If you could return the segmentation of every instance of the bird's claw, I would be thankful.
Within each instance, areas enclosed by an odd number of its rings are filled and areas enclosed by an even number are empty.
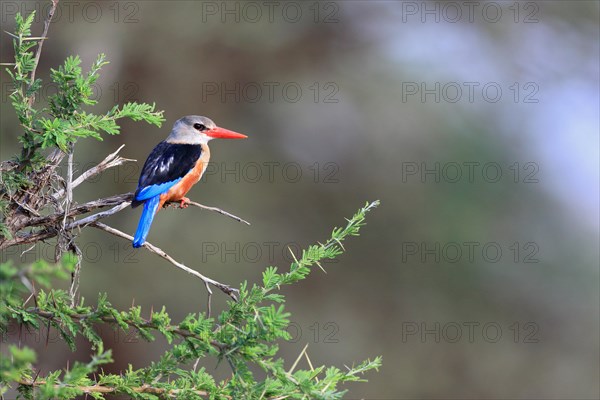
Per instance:
[[[189,206],[190,200],[190,199],[185,197],[180,200],[180,208],[183,209],[187,208]]]

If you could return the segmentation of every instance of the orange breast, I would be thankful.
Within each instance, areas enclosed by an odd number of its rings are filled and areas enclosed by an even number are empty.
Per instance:
[[[194,185],[200,180],[205,170],[210,158],[210,150],[206,144],[202,144],[202,151],[201,156],[196,163],[193,169],[187,174],[176,184],[172,187],[164,194],[160,196],[160,202],[157,212],[166,202],[178,201],[182,199],[192,187]]]

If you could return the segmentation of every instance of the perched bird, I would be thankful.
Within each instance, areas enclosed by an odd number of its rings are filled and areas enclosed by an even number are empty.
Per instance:
[[[143,211],[134,238],[133,247],[138,248],[144,244],[155,215],[162,206],[170,202],[179,202],[182,208],[186,208],[190,201],[185,195],[201,178],[209,161],[210,153],[208,142],[214,138],[235,139],[248,138],[242,134],[218,127],[211,119],[201,116],[186,116],[176,121],[169,136],[155,147],[145,162],[132,203],[133,208],[143,203]]]

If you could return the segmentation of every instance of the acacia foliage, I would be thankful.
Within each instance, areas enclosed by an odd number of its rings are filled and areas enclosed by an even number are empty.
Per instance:
[[[83,297],[74,303],[73,293],[57,288],[57,283],[70,279],[81,261],[74,247],[57,253],[58,262],[52,263],[40,260],[30,265],[15,265],[10,262],[0,263],[0,334],[6,334],[13,323],[28,331],[56,330],[72,351],[76,350],[77,337],[83,337],[92,344],[93,353],[88,363],[77,363],[56,371],[42,372],[35,367],[39,356],[32,348],[12,344],[4,349],[0,361],[0,396],[15,388],[24,399],[72,399],[84,394],[100,400],[111,394],[122,394],[141,399],[175,398],[182,399],[208,398],[215,399],[340,399],[347,392],[339,387],[343,382],[360,381],[364,373],[382,365],[380,356],[345,368],[322,366],[306,369],[296,368],[297,364],[278,357],[279,343],[289,340],[290,315],[286,310],[281,287],[300,283],[322,261],[336,258],[345,251],[342,242],[350,236],[357,236],[367,213],[379,204],[376,200],[360,208],[344,227],[334,229],[327,241],[309,246],[284,272],[271,265],[264,270],[261,283],[241,283],[237,301],[230,300],[225,308],[215,319],[202,312],[190,314],[181,321],[173,323],[166,308],[149,312],[136,305],[123,311],[114,307],[105,294],[100,293],[92,304]],[[34,97],[41,87],[41,80],[34,78],[37,62],[33,50],[40,40],[30,34],[34,13],[25,18],[18,13],[13,37],[14,63],[7,70],[14,84],[10,99],[22,129],[22,152],[12,160],[2,164],[0,186],[0,232],[4,240],[18,234],[19,218],[32,210],[42,214],[63,182],[54,170],[62,155],[72,151],[77,140],[84,138],[102,139],[103,134],[119,134],[118,120],[127,118],[160,126],[163,121],[162,111],[155,111],[155,105],[132,103],[115,106],[105,113],[98,115],[83,108],[96,105],[92,97],[92,87],[106,61],[101,54],[86,74],[82,71],[80,57],[68,57],[62,66],[51,70],[51,79],[59,88],[43,109],[34,108]],[[160,334],[170,345],[160,359],[143,368],[135,369],[131,366],[119,374],[103,373],[102,366],[112,362],[111,350],[106,348],[99,333],[100,327],[108,325],[114,329],[135,330],[143,340],[152,341]],[[225,360],[231,367],[231,378],[218,382],[203,368],[195,369],[196,360],[210,357],[218,361]],[[257,368],[263,371],[260,379],[252,370]]]

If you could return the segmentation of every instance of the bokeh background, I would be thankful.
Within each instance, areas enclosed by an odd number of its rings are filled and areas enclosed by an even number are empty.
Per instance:
[[[368,374],[369,383],[350,384],[348,398],[524,398],[586,399],[599,397],[599,5],[598,1],[492,2],[433,2],[369,1],[303,2],[84,1],[63,3],[50,29],[38,74],[48,82],[48,71],[72,54],[80,55],[86,69],[100,52],[110,60],[97,84],[97,113],[128,101],[155,102],[168,119],[161,129],[140,123],[123,123],[122,135],[78,142],[76,153],[79,173],[125,143],[122,156],[138,160],[77,189],[77,202],[134,190],[140,167],[154,145],[165,137],[175,119],[188,114],[207,115],[224,127],[248,134],[248,141],[212,141],[212,168],[190,194],[193,200],[223,208],[252,221],[251,227],[199,209],[163,211],[156,219],[148,240],[204,274],[226,283],[257,282],[266,265],[289,266],[288,246],[295,250],[322,239],[368,200],[382,200],[360,236],[347,242],[347,254],[298,285],[284,289],[292,315],[292,343],[283,343],[281,353],[291,364],[306,343],[313,364],[343,365],[383,354],[383,369]],[[116,306],[166,307],[176,321],[207,306],[204,285],[156,256],[131,249],[128,242],[89,229],[78,238],[85,255],[80,291],[89,301],[105,291]],[[166,349],[162,340],[149,344],[131,335],[102,332],[114,350],[115,362],[110,371],[147,365]],[[8,100],[8,75],[1,72],[1,159],[9,159],[18,149],[19,129]],[[46,350],[43,338],[29,337],[30,343],[38,343],[44,370],[89,358],[85,342],[74,355],[55,336]],[[47,2],[2,1],[1,30],[13,31],[15,11],[46,13]],[[28,262],[54,255],[51,242],[19,257],[22,249],[6,251],[2,257]],[[106,222],[126,232],[134,232],[141,211],[128,209]],[[11,61],[10,37],[1,34],[1,62]],[[230,371],[210,359],[204,365],[223,379]],[[217,292],[212,300],[215,313],[225,306],[225,297]],[[55,88],[46,84],[41,104]],[[34,32],[43,30],[40,16]]]

